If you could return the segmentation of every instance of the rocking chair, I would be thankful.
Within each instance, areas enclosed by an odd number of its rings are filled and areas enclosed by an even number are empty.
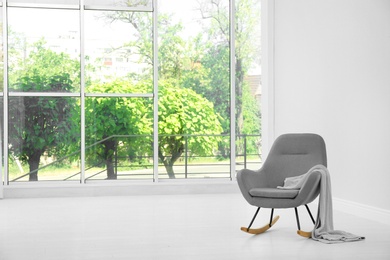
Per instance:
[[[273,217],[274,209],[289,208],[294,208],[295,212],[298,230],[298,234],[305,237],[310,237],[311,233],[307,232],[301,230],[297,207],[304,205],[306,208],[314,225],[315,221],[307,205],[319,195],[321,175],[317,172],[313,172],[306,180],[300,189],[279,189],[278,186],[283,186],[285,178],[297,176],[304,174],[312,167],[319,164],[327,166],[327,160],[325,143],[322,137],[316,134],[285,134],[278,137],[271,148],[268,156],[263,165],[260,169],[255,171],[247,169],[240,170],[237,174],[237,181],[240,189],[244,197],[250,205],[256,206],[257,210],[248,227],[242,227],[241,230],[251,234],[259,234],[264,232],[274,225],[280,216]],[[262,228],[252,229],[251,227],[260,209],[261,208],[271,208],[271,215],[269,223]]]

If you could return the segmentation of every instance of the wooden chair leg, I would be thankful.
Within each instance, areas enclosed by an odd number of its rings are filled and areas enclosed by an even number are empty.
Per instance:
[[[300,227],[300,223],[298,213],[298,209],[296,208],[294,208],[295,210],[296,217],[298,229],[297,234],[301,236],[306,238],[310,238],[311,236],[311,232],[302,231]],[[313,222],[314,222],[314,220],[312,216],[310,210],[309,213],[311,217]],[[307,206],[308,205],[305,205],[308,210],[309,210]]]
[[[263,233],[273,226],[278,220],[280,216],[276,216],[274,219],[273,217],[274,209],[272,209],[271,214],[270,223],[260,228],[252,229],[250,228],[252,225],[260,209],[260,206],[256,211],[256,212],[250,223],[248,227],[241,227],[241,230],[247,233],[256,235],[259,234]]]

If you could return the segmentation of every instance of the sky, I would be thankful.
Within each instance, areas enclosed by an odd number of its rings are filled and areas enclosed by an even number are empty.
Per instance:
[[[22,32],[29,38],[38,38],[42,37],[49,38],[56,38],[60,35],[67,35],[71,31],[79,32],[79,14],[77,10],[64,10],[42,9],[14,8],[10,8],[8,15],[10,28],[14,31]],[[195,9],[197,5],[197,0],[160,0],[158,4],[158,9],[160,13],[174,13],[174,23],[181,21],[186,29],[183,33],[183,37],[188,37],[200,31],[200,26],[195,20],[193,14],[200,15]],[[93,26],[86,26],[89,32],[88,35],[93,38],[101,38],[102,40],[122,37],[124,32],[128,27],[115,24],[115,28],[101,25],[94,28]],[[85,21],[92,21],[88,17]],[[96,19],[95,23],[100,23]],[[91,17],[87,12],[87,16]]]
[[[9,8],[8,16],[11,30],[24,33],[31,43],[43,37],[47,39],[54,39],[55,44],[61,45],[60,37],[72,37],[72,35],[77,38],[73,43],[68,42],[67,44],[75,44],[71,49],[79,48],[79,10],[73,10],[34,9],[25,8]],[[93,19],[98,12],[94,11],[85,11],[86,17],[85,19],[86,23],[85,29],[86,33],[86,39],[95,42],[94,45],[90,43],[89,48],[93,48],[92,45],[101,47],[105,45],[114,47],[122,42],[128,42],[131,38],[131,33],[123,33],[130,30],[131,25],[123,23],[116,23],[112,25],[105,25],[102,19]],[[197,20],[201,14],[196,10],[198,6],[198,0],[158,0],[158,9],[160,13],[169,13],[173,14],[173,24],[181,21],[185,28],[181,35],[184,38],[194,37],[197,33],[201,32],[202,28]],[[99,4],[94,0],[90,0],[91,3]],[[18,2],[23,0],[14,0]],[[43,0],[49,2],[49,0]]]

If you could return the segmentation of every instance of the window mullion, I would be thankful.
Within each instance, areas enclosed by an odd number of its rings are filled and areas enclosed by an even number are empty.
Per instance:
[[[229,39],[230,47],[230,103],[231,101],[230,108],[230,179],[232,179],[235,174],[236,170],[236,166],[235,162],[236,156],[236,122],[235,107],[236,105],[235,77],[236,72],[235,67],[235,0],[230,0],[229,7],[229,13],[230,17],[229,21],[230,35]]]
[[[3,17],[2,24],[3,22],[3,33],[2,38],[3,36],[3,98],[3,125],[0,126],[1,127],[0,131],[3,131],[3,138],[4,144],[3,142],[4,159],[1,153],[1,147],[0,150],[0,166],[1,164],[0,171],[0,198],[4,197],[3,196],[3,185],[8,185],[8,155],[9,157],[8,150],[8,91],[8,32],[7,5],[7,1],[5,0],[2,7]],[[3,177],[4,172],[4,184],[2,183]]]
[[[138,6],[140,7],[135,7],[117,6],[112,6],[114,7],[106,6],[99,6],[89,5],[85,5],[84,8],[84,10],[92,10],[111,11],[122,11],[141,12],[152,12],[153,10],[152,8],[148,7]]]
[[[158,173],[158,32],[157,27],[158,21],[158,17],[157,0],[153,0],[153,80],[154,88],[153,93],[154,91],[153,105],[154,103],[153,110],[153,167],[153,177],[155,182],[158,182],[159,178]]]
[[[85,92],[85,71],[84,73],[85,65],[85,44],[84,21],[84,0],[80,0],[80,96],[80,110],[81,119],[80,117],[81,138],[81,142],[80,147],[81,151],[80,157],[81,161],[80,170],[81,174],[80,175],[80,183],[85,184],[85,144],[86,146],[85,137],[85,97],[86,99]]]

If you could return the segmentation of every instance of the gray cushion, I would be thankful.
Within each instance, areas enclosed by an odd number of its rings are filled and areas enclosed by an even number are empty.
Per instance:
[[[298,195],[299,191],[300,190],[286,190],[274,188],[253,188],[249,190],[250,195],[254,197],[274,198],[291,199],[295,198]]]

